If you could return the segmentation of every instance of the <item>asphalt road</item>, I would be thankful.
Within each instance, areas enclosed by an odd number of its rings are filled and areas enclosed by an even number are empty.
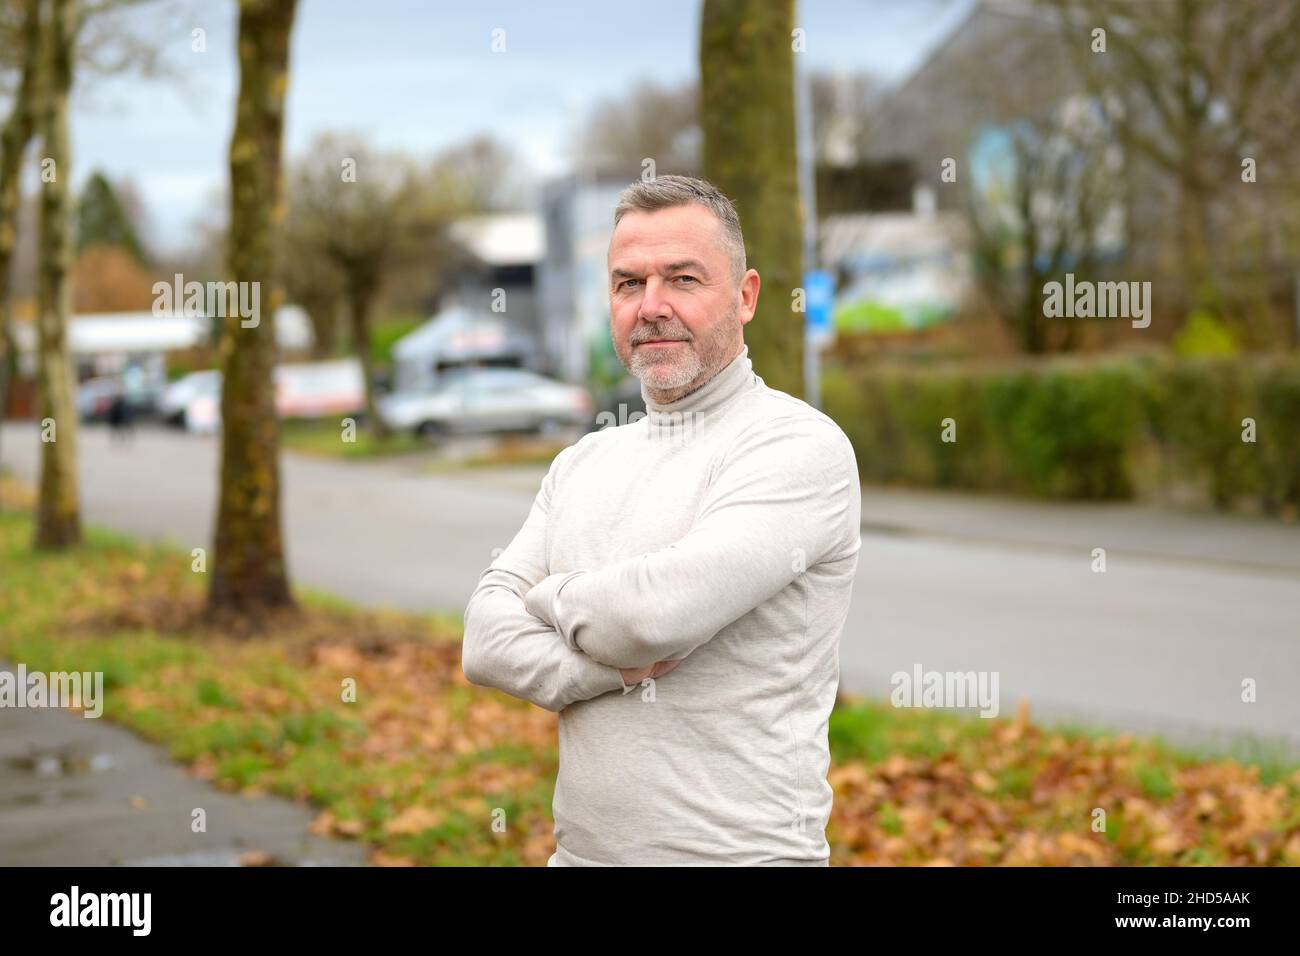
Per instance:
[[[1248,736],[1300,756],[1300,529],[1247,519],[1185,516],[1131,507],[1077,508],[948,495],[865,491],[864,536],[854,600],[841,642],[842,689],[887,698],[895,671],[997,671],[1001,713],[1010,714],[1023,697],[1039,718],[1081,720],[1100,727],[1162,734],[1178,742],[1214,747]],[[475,469],[453,475],[431,475],[419,459],[357,463],[284,454],[282,466],[287,561],[293,581],[372,605],[462,613],[472,587],[495,549],[507,545],[526,515],[545,468]],[[142,427],[132,444],[113,444],[101,426],[80,433],[82,519],[148,538],[168,539],[182,547],[209,546],[216,499],[217,439]],[[4,425],[2,457],[21,479],[35,483],[38,445],[33,424]],[[1107,573],[1092,572],[1092,547],[1107,547]],[[1257,701],[1242,702],[1242,680],[1255,680]]]

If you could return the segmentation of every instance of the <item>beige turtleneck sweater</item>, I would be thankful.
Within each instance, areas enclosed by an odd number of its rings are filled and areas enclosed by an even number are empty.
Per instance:
[[[839,680],[839,638],[846,617],[860,548],[860,488],[854,452],[839,426],[805,402],[763,384],[743,347],[737,358],[701,387],[671,404],[647,401],[648,417],[588,434],[556,456],[521,530],[481,577],[466,609],[462,665],[470,682],[499,689],[559,713],[559,768],[553,803],[557,849],[549,865],[826,864],[830,853],[824,832],[832,805],[827,727]],[[655,680],[626,687],[618,670],[680,657],[682,664]]]

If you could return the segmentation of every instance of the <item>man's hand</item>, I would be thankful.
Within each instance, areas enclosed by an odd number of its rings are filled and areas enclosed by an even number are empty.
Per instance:
[[[625,685],[632,686],[643,680],[656,678],[665,674],[674,669],[684,659],[672,659],[658,662],[648,667],[638,668],[619,668]]]

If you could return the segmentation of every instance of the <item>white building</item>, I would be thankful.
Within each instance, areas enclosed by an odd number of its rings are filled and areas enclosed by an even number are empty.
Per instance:
[[[79,379],[121,373],[132,367],[141,368],[147,380],[161,381],[166,379],[166,353],[211,345],[211,319],[180,314],[156,315],[149,311],[74,315],[68,321],[67,342]],[[306,352],[314,342],[312,326],[305,312],[295,304],[277,308],[274,318],[277,347],[283,352]],[[39,333],[34,323],[13,323],[13,334],[19,353],[19,374],[35,375]]]
[[[448,368],[479,365],[522,367],[538,370],[540,355],[537,339],[531,332],[518,326],[509,316],[463,305],[453,305],[437,314],[395,342],[392,349],[394,392],[424,391],[437,380],[439,373]]]
[[[501,316],[517,331],[540,337],[540,329],[536,290],[536,269],[545,256],[546,236],[541,216],[531,213],[493,213],[467,217],[457,221],[449,229],[450,238],[465,252],[467,260],[456,269],[455,283],[448,296],[447,304],[464,307],[473,312],[490,312]]]

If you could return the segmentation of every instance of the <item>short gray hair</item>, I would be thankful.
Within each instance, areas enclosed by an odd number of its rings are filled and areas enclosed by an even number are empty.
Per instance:
[[[721,225],[730,260],[733,282],[738,284],[747,270],[744,240],[739,217],[734,205],[715,185],[703,179],[677,175],[665,175],[646,180],[640,180],[627,187],[620,195],[614,214],[615,228],[627,212],[634,211],[650,212],[690,204],[705,206],[716,217]]]

